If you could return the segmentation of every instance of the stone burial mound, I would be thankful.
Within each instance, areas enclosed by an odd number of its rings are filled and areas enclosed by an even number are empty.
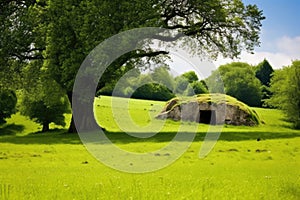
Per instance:
[[[189,121],[202,123],[216,125],[223,124],[238,125],[242,125],[251,126],[258,125],[260,121],[257,113],[245,104],[230,96],[223,94],[202,94],[193,97],[187,98],[179,98],[177,97],[169,100],[161,112],[155,117],[158,119],[172,119],[176,121]]]

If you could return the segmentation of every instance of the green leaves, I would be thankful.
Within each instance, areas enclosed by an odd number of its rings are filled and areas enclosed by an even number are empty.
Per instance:
[[[23,71],[24,83],[23,88],[20,92],[21,101],[20,102],[20,110],[21,114],[27,116],[31,119],[40,124],[43,125],[43,131],[47,131],[49,124],[53,122],[58,125],[65,126],[65,122],[64,113],[69,113],[70,109],[68,100],[64,92],[57,83],[46,74],[45,71],[41,70],[41,61],[36,61],[30,63]]]
[[[260,80],[262,84],[269,87],[270,86],[270,82],[271,80],[272,74],[274,71],[272,67],[266,59],[264,59],[264,61],[258,64],[258,66],[256,68],[256,77]]]
[[[0,125],[6,122],[5,119],[10,117],[12,114],[16,113],[16,108],[17,98],[15,92],[11,90],[0,88]]]
[[[211,92],[216,92],[223,93],[223,85],[225,90],[226,94],[230,95],[247,104],[250,106],[261,106],[261,93],[260,89],[261,85],[259,80],[255,76],[253,67],[246,63],[236,62],[220,66],[217,71],[213,72],[211,76],[207,78],[207,83]]]
[[[279,108],[283,110],[286,116],[289,121],[293,122],[295,128],[300,128],[300,60],[294,60],[292,65],[284,68],[280,70],[276,70],[271,80],[271,87],[270,89],[273,94],[272,98],[268,100],[267,99],[267,103],[271,105]]]

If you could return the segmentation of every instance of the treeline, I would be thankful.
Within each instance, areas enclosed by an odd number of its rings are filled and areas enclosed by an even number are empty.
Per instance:
[[[267,60],[264,60],[256,66],[252,66],[246,63],[239,62],[235,62],[220,66],[219,68],[212,73],[209,77],[204,80],[199,80],[199,79],[194,71],[190,71],[176,77],[175,77],[169,72],[169,68],[165,66],[155,68],[154,70],[146,74],[141,72],[137,69],[132,70],[130,73],[124,75],[123,79],[110,82],[98,91],[97,95],[110,95],[122,97],[129,97],[141,99],[158,100],[168,100],[176,96],[192,96],[198,94],[209,93],[226,93],[251,106],[262,107],[271,107],[272,105],[268,104],[267,101],[272,96],[272,92],[270,90],[270,83],[274,70]]]
[[[270,90],[270,84],[274,71],[272,67],[266,59],[260,63],[256,66],[252,66],[246,63],[239,62],[235,62],[227,64],[221,66],[208,77],[206,81],[211,93],[225,93],[236,98],[250,106],[259,107],[271,107],[272,105],[268,104],[266,101],[271,98],[272,94]]]
[[[205,80],[209,88],[210,92],[223,92],[234,97],[251,106],[275,108],[283,110],[287,121],[291,122],[295,128],[300,129],[300,61],[298,60],[293,61],[291,66],[286,66],[275,71],[266,59],[260,63],[256,66],[251,66],[246,63],[236,62],[220,66],[217,70],[212,73],[212,75]]]
[[[141,72],[137,69],[131,70],[131,72],[123,76],[122,79],[111,82],[100,89],[97,93],[97,95],[104,95],[135,98],[139,99],[156,100],[166,101],[176,96],[192,96],[198,94],[208,93],[208,89],[203,80],[200,82],[198,77],[194,71],[187,72],[179,76],[175,77],[169,72],[169,68],[166,66],[162,66],[160,67],[154,68],[154,70],[146,74]]]

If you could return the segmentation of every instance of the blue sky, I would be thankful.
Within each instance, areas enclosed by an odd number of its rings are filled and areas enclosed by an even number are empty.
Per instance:
[[[261,48],[256,48],[259,50],[275,51],[276,53],[276,48],[274,48],[274,43],[284,37],[294,38],[295,37],[300,36],[300,21],[299,23],[300,15],[300,0],[244,0],[245,4],[256,4],[263,12],[266,18],[263,22],[262,32],[261,37],[261,41],[262,43]]]
[[[246,52],[242,52],[240,59],[235,59],[235,60],[220,58],[215,61],[196,64],[192,66],[185,61],[173,57],[174,63],[169,66],[179,74],[187,71],[194,70],[198,73],[199,77],[203,78],[209,76],[212,70],[214,70],[220,65],[236,61],[246,62],[255,66],[266,58],[275,70],[292,64],[292,60],[300,59],[300,0],[243,0],[244,4],[256,4],[263,13],[266,18],[262,23],[262,29],[260,37],[261,45],[255,48],[254,54],[250,54]]]
[[[255,48],[255,52],[253,55],[243,52],[239,61],[246,62],[255,65],[257,64],[265,58],[269,61],[273,68],[277,69],[291,64],[292,60],[300,59],[300,0],[242,0],[246,4],[256,4],[263,12],[266,19],[262,22],[261,43],[260,47]],[[233,61],[229,59],[222,59],[222,58],[213,63],[218,66]]]

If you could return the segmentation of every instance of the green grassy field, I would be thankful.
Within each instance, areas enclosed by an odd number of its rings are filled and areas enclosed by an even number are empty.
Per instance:
[[[7,121],[9,122],[0,128],[0,199],[300,199],[300,131],[292,130],[289,123],[285,122],[281,111],[256,108],[256,111],[264,123],[256,127],[243,127],[225,126],[220,138],[212,152],[204,159],[199,158],[199,151],[209,125],[200,124],[194,141],[185,153],[175,162],[171,165],[158,171],[142,174],[129,174],[112,169],[97,161],[85,148],[76,134],[65,134],[66,130],[53,126],[54,130],[44,134],[35,134],[40,130],[40,126],[17,114]],[[130,100],[129,113],[137,124],[145,127],[149,122],[153,123],[150,130],[155,130],[162,126],[161,131],[153,137],[142,139],[130,137],[123,133],[124,129],[134,132],[135,130],[131,126],[126,127],[126,121],[121,121],[122,129],[113,119],[122,119],[128,112],[124,105],[125,99],[115,98],[116,113],[112,114],[111,103],[111,97],[103,97],[95,100],[95,114],[98,121],[107,131],[108,137],[118,146],[123,149],[135,152],[146,152],[156,150],[167,144],[176,134],[180,126],[184,126],[187,130],[196,124],[187,122],[182,125],[178,122],[168,121],[164,124],[158,120],[153,120],[153,116],[159,112],[164,103],[160,102],[136,100]],[[137,134],[144,134],[140,130]]]

